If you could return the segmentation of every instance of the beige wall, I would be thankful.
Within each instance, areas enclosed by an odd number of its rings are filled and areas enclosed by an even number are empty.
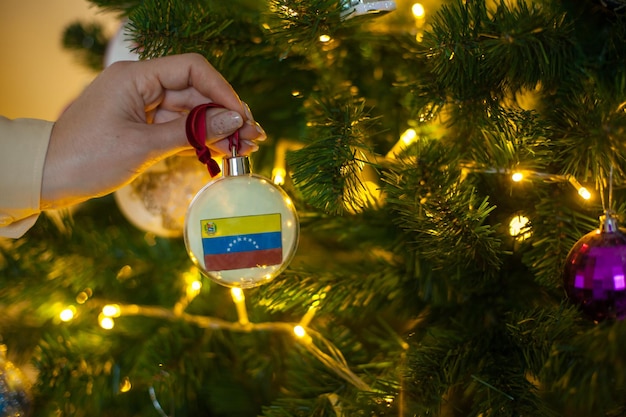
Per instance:
[[[63,49],[61,45],[62,34],[67,25],[78,20],[89,22],[98,21],[104,25],[107,35],[111,36],[117,28],[118,24],[114,15],[104,13],[86,0],[0,0],[0,114],[9,118],[30,117],[55,120],[63,109],[94,77],[95,73],[79,64],[73,54]]]

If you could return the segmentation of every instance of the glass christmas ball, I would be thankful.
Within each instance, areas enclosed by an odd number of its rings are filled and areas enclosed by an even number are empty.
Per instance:
[[[626,230],[616,227],[603,227],[584,236],[573,246],[567,257],[563,275],[565,290],[570,301],[579,306],[585,315],[596,321],[611,319],[623,319],[626,315]]]
[[[285,192],[266,178],[249,172],[249,167],[246,156],[224,159],[224,175],[208,183],[194,198],[189,206],[184,233],[186,247],[191,259],[205,275],[220,284],[229,287],[252,288],[270,281],[286,268],[295,254],[299,235],[299,221],[293,202]],[[237,169],[229,168],[229,164],[233,164]]]
[[[113,37],[112,37],[107,46],[104,57],[104,66],[107,67],[115,62],[122,61],[136,61],[140,59],[139,54],[133,50],[138,46],[130,40],[128,34],[132,29],[128,20],[124,20]]]

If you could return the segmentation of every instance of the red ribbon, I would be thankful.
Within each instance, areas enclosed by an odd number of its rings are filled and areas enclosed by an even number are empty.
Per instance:
[[[225,108],[221,105],[216,103],[206,103],[197,106],[192,109],[188,115],[186,121],[186,135],[189,142],[194,149],[200,162],[206,164],[211,177],[218,175],[221,171],[218,163],[212,157],[211,152],[206,143],[206,111],[210,108]],[[235,131],[232,135],[228,137],[229,141],[229,148],[232,152],[233,149],[240,150],[239,132]]]

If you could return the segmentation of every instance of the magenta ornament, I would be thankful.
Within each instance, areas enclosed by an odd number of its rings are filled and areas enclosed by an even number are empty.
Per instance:
[[[563,275],[564,287],[570,301],[580,307],[584,314],[595,321],[600,321],[610,319],[622,320],[626,315],[626,229],[618,228],[614,218],[609,215],[602,217],[600,228],[585,235],[573,246],[567,257]]]

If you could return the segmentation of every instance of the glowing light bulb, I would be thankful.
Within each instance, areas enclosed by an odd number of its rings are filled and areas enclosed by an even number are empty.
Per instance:
[[[511,177],[512,181],[517,182],[519,182],[523,180],[524,176],[521,172],[514,172]]]
[[[319,41],[323,43],[327,43],[330,42],[332,38],[328,35],[324,34],[319,36]]]
[[[298,338],[302,338],[306,336],[306,330],[300,325],[296,325],[294,328],[294,333]]]
[[[411,9],[413,14],[416,19],[423,19],[425,16],[425,10],[424,6],[420,3],[416,3],[412,5],[412,9]]]
[[[102,314],[107,317],[119,317],[121,312],[120,307],[120,306],[116,304],[111,304],[113,305],[105,305],[102,310]]]
[[[588,189],[582,186],[573,176],[568,176],[568,180],[574,187],[577,191],[578,193],[583,199],[588,200],[591,198],[591,194]]]
[[[581,187],[578,191],[578,193],[583,199],[588,200],[591,198],[591,193],[585,187]]]
[[[417,137],[417,133],[414,129],[410,128],[409,128],[402,134],[400,138],[405,145],[408,145],[415,141]]]
[[[76,313],[75,307],[71,306],[60,312],[59,316],[62,321],[64,322],[68,322],[72,320],[75,316],[75,311]]]
[[[286,172],[284,168],[274,168],[272,173],[273,181],[275,184],[279,185],[283,185],[285,181]]]
[[[186,294],[189,299],[192,299],[198,296],[201,290],[202,286],[202,285],[201,281],[195,280],[188,282],[186,288]]]
[[[524,240],[530,237],[532,234],[528,228],[528,224],[530,220],[526,217],[522,215],[519,215],[512,218],[509,224],[509,232],[511,236],[515,237],[520,240]]]
[[[231,288],[231,295],[235,303],[240,302],[244,300],[244,295],[242,289],[240,288],[234,287],[236,288]]]
[[[99,318],[99,323],[100,327],[106,330],[111,330],[114,326],[114,321],[111,317],[107,317],[103,316]]]

